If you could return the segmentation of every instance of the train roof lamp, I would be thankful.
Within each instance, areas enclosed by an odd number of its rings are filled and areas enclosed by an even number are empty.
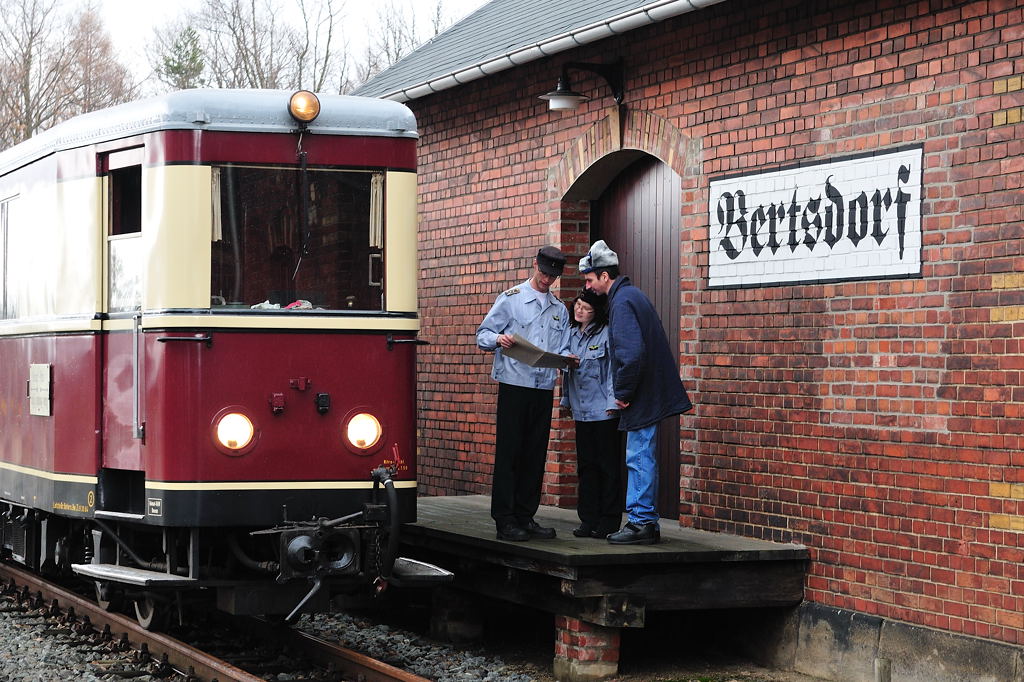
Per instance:
[[[312,121],[316,119],[320,112],[320,104],[319,100],[315,94],[309,91],[303,90],[299,90],[292,94],[289,100],[288,110],[293,119],[299,124],[300,128],[304,130]]]
[[[597,74],[603,77],[611,89],[616,104],[621,106],[624,94],[622,59],[607,64],[595,63],[569,62],[564,64],[555,89],[539,97],[539,99],[548,100],[550,111],[564,111],[575,110],[581,102],[589,101],[589,97],[573,90],[569,77],[569,69],[589,71]]]

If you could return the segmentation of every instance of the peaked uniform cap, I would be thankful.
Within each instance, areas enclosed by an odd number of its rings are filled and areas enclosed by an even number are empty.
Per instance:
[[[536,259],[538,269],[542,272],[550,276],[562,276],[567,258],[566,255],[557,248],[553,246],[544,246],[538,252]]]
[[[607,245],[604,240],[597,240],[591,247],[587,255],[582,258],[579,262],[579,273],[584,274],[597,270],[602,267],[617,266],[619,262],[616,252],[612,251]]]

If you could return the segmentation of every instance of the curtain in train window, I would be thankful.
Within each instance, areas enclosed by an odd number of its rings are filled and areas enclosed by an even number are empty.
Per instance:
[[[367,172],[323,170],[309,170],[304,180],[299,169],[229,166],[213,168],[214,226],[211,271],[211,306],[215,308],[306,310],[310,309],[376,311],[383,309],[383,174]]]

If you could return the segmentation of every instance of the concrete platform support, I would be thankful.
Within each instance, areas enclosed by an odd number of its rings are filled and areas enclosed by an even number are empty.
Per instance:
[[[483,618],[475,596],[453,588],[439,588],[434,590],[432,597],[431,619],[430,626],[431,636],[442,641],[463,644],[477,642],[482,638],[483,628]]]
[[[793,671],[831,682],[1024,682],[1024,647],[947,632],[867,614],[806,602],[796,609],[750,611],[732,625],[717,620],[715,629],[724,633],[721,643],[767,666]]]
[[[556,615],[555,619],[556,631],[555,654],[553,668],[554,675],[562,682],[587,682],[605,679],[617,674],[620,649],[620,635],[619,628],[594,625],[572,617]]]
[[[971,637],[850,611],[807,603],[799,609],[799,636],[793,668],[798,672],[840,682],[1004,682],[1024,682],[1024,647]]]

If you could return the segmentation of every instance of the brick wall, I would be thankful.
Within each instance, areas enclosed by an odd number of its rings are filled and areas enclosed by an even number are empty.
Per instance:
[[[426,346],[420,353],[420,481],[424,494],[488,493],[493,451],[495,388],[488,376],[491,357],[475,349],[474,330],[499,292],[527,278],[536,249],[551,242],[578,256],[589,242],[589,205],[570,192],[603,159],[623,148],[644,150],[670,164],[682,178],[680,361],[697,410],[683,419],[682,523],[698,528],[808,545],[813,556],[806,596],[815,602],[1007,642],[1024,643],[1024,264],[1022,223],[1024,0],[815,2],[733,0],[410,103],[420,122],[421,309]],[[921,276],[717,289],[708,288],[709,186],[714,178],[909,146],[923,146]],[[536,96],[552,88],[562,61],[605,61],[617,55],[626,58],[626,111],[615,111],[604,83],[574,72],[574,86],[595,98],[573,113],[550,112]],[[571,424],[558,422],[553,433],[544,502],[573,505],[574,467]],[[566,278],[560,293],[568,298],[579,282]]]

